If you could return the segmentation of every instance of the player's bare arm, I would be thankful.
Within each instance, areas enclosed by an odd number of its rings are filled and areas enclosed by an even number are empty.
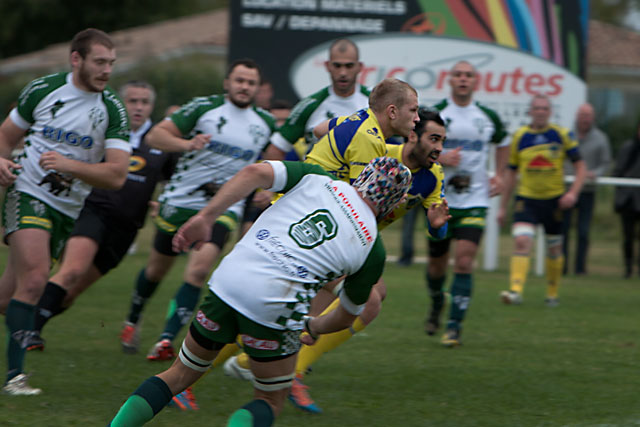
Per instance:
[[[217,218],[236,202],[245,198],[257,188],[269,188],[273,185],[274,175],[272,166],[268,163],[257,163],[246,166],[224,185],[220,189],[204,208],[200,212],[189,219],[178,231],[172,241],[174,250],[179,252],[187,250],[193,245],[197,249],[207,236],[206,231],[211,230],[205,226],[211,226]]]
[[[190,139],[184,139],[178,127],[170,120],[164,120],[153,127],[146,136],[145,139],[148,145],[165,152],[185,152],[199,150],[205,147],[210,142],[211,134],[199,134]]]
[[[126,180],[130,154],[126,151],[118,149],[105,149],[105,161],[92,164],[68,158],[58,152],[50,151],[42,153],[39,162],[40,166],[45,170],[54,170],[63,173],[68,173],[94,187],[113,190],[120,189]]]
[[[9,159],[13,150],[17,145],[21,138],[25,135],[26,131],[15,125],[11,119],[7,117],[0,127],[0,186],[9,186],[15,181],[16,176],[12,171],[22,167]]]

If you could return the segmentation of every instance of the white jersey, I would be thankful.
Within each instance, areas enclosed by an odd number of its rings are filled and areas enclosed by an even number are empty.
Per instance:
[[[461,146],[461,161],[457,167],[444,166],[446,200],[450,208],[463,209],[489,206],[489,187],[488,166],[489,144],[494,143],[499,144],[505,139],[506,133],[503,125],[496,113],[492,110],[476,102],[463,107],[456,104],[450,99],[446,99],[435,106],[445,122],[447,134],[442,154]]]
[[[191,138],[197,134],[210,134],[211,138],[208,145],[201,150],[184,153],[179,160],[174,173],[158,200],[176,207],[199,210],[205,206],[218,188],[244,167],[255,162],[268,143],[271,134],[275,127],[275,120],[269,113],[256,107],[240,108],[221,95],[195,98],[173,114],[170,118],[178,128],[185,138]],[[239,216],[243,213],[244,200],[229,208]]]
[[[330,85],[298,102],[285,122],[271,138],[271,142],[277,147],[286,152],[290,151],[294,143],[301,138],[305,137],[307,144],[313,144],[316,140],[313,134],[313,127],[331,118],[342,116],[348,116],[359,110],[368,108],[369,90],[364,86],[358,85],[353,94],[347,97],[338,96]]]
[[[250,229],[221,262],[209,281],[209,288],[226,303],[248,318],[267,327],[278,329],[301,329],[301,317],[308,312],[309,303],[321,286],[343,275],[347,275],[340,298],[342,306],[353,314],[360,314],[372,286],[380,276],[384,262],[384,249],[378,235],[375,216],[352,186],[342,181],[336,181],[318,166],[296,162],[269,162],[274,168],[273,191],[283,191],[287,193],[262,214]]]
[[[20,95],[17,107],[10,112],[10,120],[21,129],[29,130],[25,138],[25,148],[22,154],[18,156],[17,162],[22,165],[15,183],[15,188],[36,198],[62,213],[73,218],[77,218],[86,198],[92,189],[90,185],[69,175],[50,170],[46,171],[39,165],[40,155],[48,151],[55,151],[70,159],[90,163],[99,163],[104,157],[105,149],[119,149],[130,153],[128,116],[123,103],[111,89],[107,88],[101,92],[86,92],[76,87],[72,82],[72,73],[58,73],[34,80],[24,88]]]

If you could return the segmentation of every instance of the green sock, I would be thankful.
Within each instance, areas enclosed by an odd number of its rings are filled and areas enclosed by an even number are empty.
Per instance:
[[[159,282],[152,282],[147,279],[145,273],[145,268],[143,268],[138,275],[135,288],[132,297],[131,306],[129,314],[127,318],[130,323],[137,324],[139,320],[146,301],[152,296],[159,284]]]
[[[186,282],[180,287],[173,300],[170,302],[167,316],[167,320],[164,331],[159,339],[166,339],[173,340],[183,326],[188,323],[198,302],[201,288],[200,288]]]
[[[428,273],[427,276],[427,285],[430,296],[432,301],[431,312],[432,320],[437,321],[442,310],[444,303],[444,295],[443,290],[444,284],[446,280],[446,275],[438,278],[431,277]]]
[[[113,427],[134,427],[141,426],[153,418],[171,400],[173,396],[169,388],[165,382],[158,377],[152,376],[143,382],[125,402],[109,425]]]
[[[451,306],[449,323],[448,328],[455,327],[459,327],[459,324],[463,321],[470,302],[472,287],[472,278],[471,274],[464,274],[456,273],[453,280],[451,292]]]
[[[269,427],[273,425],[274,419],[273,411],[270,405],[265,400],[257,399],[250,402],[241,408],[234,412],[228,420],[227,427]]]
[[[26,349],[24,341],[33,329],[37,307],[33,305],[13,299],[11,299],[7,307],[5,322],[8,330],[7,339],[7,358],[8,362],[7,381],[8,381],[23,372],[23,368]]]

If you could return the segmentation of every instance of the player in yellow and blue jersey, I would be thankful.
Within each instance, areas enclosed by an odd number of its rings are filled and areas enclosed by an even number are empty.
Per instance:
[[[562,210],[570,208],[575,204],[586,176],[586,166],[580,155],[577,142],[568,130],[549,122],[551,114],[551,102],[545,95],[537,95],[532,99],[529,113],[532,118],[531,124],[523,127],[514,134],[511,145],[508,168],[505,174],[505,189],[497,219],[500,224],[504,224],[507,204],[519,174],[520,178],[516,194],[512,232],[514,239],[514,247],[510,267],[510,289],[501,293],[501,299],[506,304],[521,304],[522,294],[530,263],[530,254],[536,224],[542,224],[545,230],[547,251],[546,262],[547,289],[545,302],[547,306],[556,306],[559,282],[562,272],[564,259],[562,249]],[[575,180],[565,193],[563,163],[566,158],[572,160],[575,171]]]

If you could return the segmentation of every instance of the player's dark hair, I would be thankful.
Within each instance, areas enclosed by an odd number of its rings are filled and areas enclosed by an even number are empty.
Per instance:
[[[88,28],[81,31],[74,36],[71,42],[70,52],[78,52],[80,56],[84,59],[91,49],[92,44],[100,44],[112,50],[115,46],[111,37],[101,30],[93,28]]]
[[[247,68],[257,70],[259,78],[259,84],[263,83],[262,82],[262,73],[260,68],[258,64],[253,59],[247,58],[242,58],[233,61],[229,66],[227,70],[226,77],[228,78],[236,67],[241,65]]]
[[[424,107],[419,107],[418,113],[420,120],[415,126],[414,131],[419,139],[422,134],[426,130],[427,122],[432,121],[441,126],[445,127],[445,123],[438,111],[434,110]]]

